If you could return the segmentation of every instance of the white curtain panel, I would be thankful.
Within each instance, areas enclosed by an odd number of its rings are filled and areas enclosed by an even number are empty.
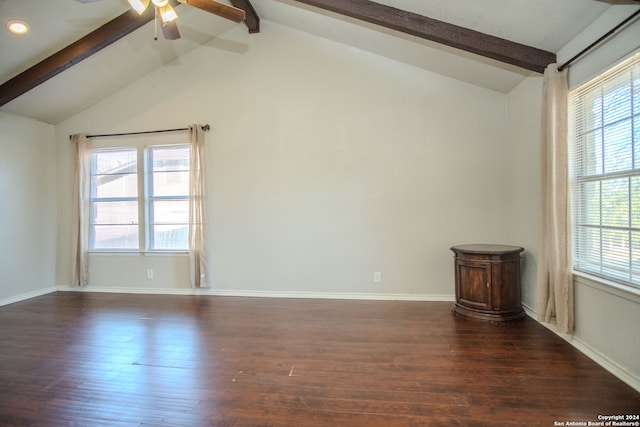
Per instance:
[[[73,219],[72,238],[73,286],[87,286],[89,279],[88,269],[89,215],[90,179],[90,143],[85,134],[73,134],[70,141],[74,144],[76,154],[73,197]]]
[[[191,286],[195,288],[208,288],[207,249],[205,227],[206,216],[205,195],[205,161],[204,132],[201,125],[191,125],[189,129],[190,157],[190,187],[189,210],[189,255],[190,277]]]
[[[539,321],[555,324],[559,332],[572,334],[574,320],[572,263],[571,254],[569,180],[567,117],[568,88],[566,74],[566,70],[559,72],[556,64],[550,64],[544,73],[543,93],[542,136],[542,225],[537,277],[537,312]]]

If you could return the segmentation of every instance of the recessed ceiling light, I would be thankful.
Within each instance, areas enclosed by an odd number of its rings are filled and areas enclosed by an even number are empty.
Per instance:
[[[8,22],[7,23],[6,27],[10,30],[9,31],[15,34],[24,34],[28,32],[29,31],[29,27],[28,26],[25,22],[17,20],[13,20]]]

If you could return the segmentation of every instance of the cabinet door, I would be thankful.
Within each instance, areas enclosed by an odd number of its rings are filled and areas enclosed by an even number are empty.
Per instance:
[[[494,265],[492,275],[493,279],[492,284],[492,305],[494,310],[506,311],[511,310],[521,310],[520,271],[520,259],[508,260],[504,261],[499,264]]]
[[[491,310],[491,263],[457,261],[457,269],[458,303],[467,307],[482,310]]]

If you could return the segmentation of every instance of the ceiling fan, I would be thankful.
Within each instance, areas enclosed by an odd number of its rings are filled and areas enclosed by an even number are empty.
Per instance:
[[[127,0],[133,10],[142,15],[151,4],[155,11],[156,22],[159,20],[163,35],[168,40],[175,40],[180,38],[180,34],[177,25],[175,21],[178,17],[169,0]],[[245,10],[213,0],[178,0],[178,2],[188,5],[233,21],[238,23],[244,21],[245,17]],[[82,3],[88,3],[98,0],[75,0]]]

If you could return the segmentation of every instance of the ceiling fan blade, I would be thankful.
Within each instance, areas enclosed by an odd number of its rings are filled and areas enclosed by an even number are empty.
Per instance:
[[[181,38],[181,36],[176,23],[175,20],[165,23],[161,22],[160,24],[164,38],[168,40],[176,40]]]
[[[182,2],[197,8],[233,21],[238,23],[244,21],[245,17],[245,10],[211,0],[179,0]]]

